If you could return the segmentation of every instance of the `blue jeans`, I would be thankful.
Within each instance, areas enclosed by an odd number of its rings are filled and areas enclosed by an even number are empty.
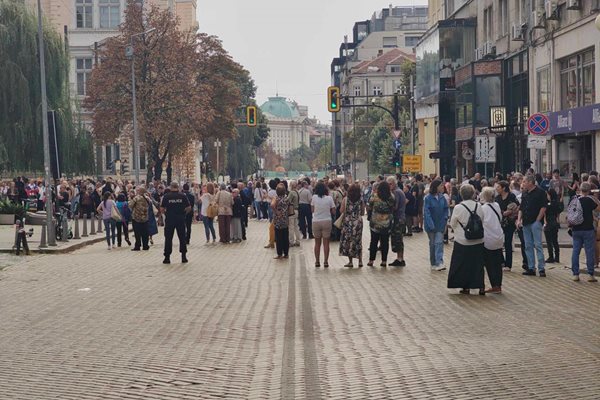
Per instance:
[[[212,234],[213,240],[216,240],[216,235],[214,227],[214,218],[209,218],[205,216],[203,218],[203,222],[207,243],[210,239],[210,235]]]
[[[594,272],[595,248],[595,230],[587,230],[585,231],[573,231],[572,234],[573,243],[572,262],[572,271],[573,275],[579,275],[579,257],[582,246],[585,251],[588,275],[593,276]]]
[[[111,243],[111,238],[112,240],[112,245],[115,245],[116,235],[116,221],[111,218],[109,219],[105,219],[103,220],[104,224],[105,232],[107,243],[110,247]]]
[[[431,267],[443,264],[443,245],[444,247],[443,238],[443,232],[427,232],[429,240],[430,260]]]
[[[257,220],[260,220],[261,218],[261,213],[262,215],[260,204],[262,202],[255,200],[254,200],[253,204],[255,211]]]
[[[535,261],[537,256],[538,265],[537,266],[539,272],[545,272],[545,264],[542,240],[543,226],[541,222],[537,221],[531,224],[523,226],[523,232],[525,243],[525,252],[527,257],[528,265],[530,271],[535,271],[536,264]]]

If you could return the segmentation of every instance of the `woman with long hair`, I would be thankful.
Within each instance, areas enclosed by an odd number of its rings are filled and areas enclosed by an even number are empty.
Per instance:
[[[579,192],[580,183],[580,178],[578,174],[574,172],[572,175],[572,180],[571,184],[567,185],[569,198],[574,198],[577,194],[577,192]]]
[[[332,229],[332,224],[331,220],[336,208],[332,197],[328,195],[328,192],[324,182],[320,180],[315,187],[311,202],[312,218],[312,231],[315,241],[314,249],[315,259],[315,267],[320,267],[320,253],[321,243],[323,243],[324,259],[323,267],[327,268],[329,266],[328,261],[330,246],[330,240]]]
[[[393,216],[395,204],[395,200],[391,192],[389,184],[383,179],[377,186],[368,203],[368,207],[371,211],[370,224],[370,231],[371,237],[369,251],[369,257],[368,266],[373,267],[377,252],[380,247],[382,255],[381,267],[387,267],[387,257],[389,249],[389,238],[391,231],[393,220]]]
[[[341,208],[341,212],[344,216],[343,223],[341,230],[340,247],[340,256],[348,257],[349,261],[344,267],[353,268],[353,258],[358,258],[358,268],[363,267],[362,260],[362,237],[363,223],[362,218],[365,209],[361,194],[361,189],[357,184],[353,184],[348,188],[347,195],[342,201]]]
[[[116,221],[112,217],[112,210],[116,205],[112,193],[107,191],[102,196],[102,201],[97,210],[98,213],[102,213],[102,217],[105,229],[106,238],[108,249],[115,248],[116,234]]]
[[[213,183],[210,182],[206,184],[206,192],[201,195],[200,199],[201,203],[200,212],[202,220],[204,227],[206,238],[206,244],[210,244],[210,237],[212,234],[212,240],[214,244],[216,241],[216,234],[214,226],[214,217],[208,217],[207,212],[209,206],[214,200],[214,196],[215,188]]]
[[[117,237],[117,246],[120,247],[122,246],[122,236],[128,245],[132,245],[129,239],[129,231],[128,227],[131,219],[131,211],[129,208],[126,196],[122,191],[117,197],[116,205],[118,210],[121,215],[121,221],[116,221]]]
[[[436,178],[430,185],[429,194],[425,196],[424,203],[424,229],[429,237],[430,260],[431,268],[440,271],[446,268],[443,264],[444,233],[448,220],[448,203],[441,192],[442,182]]]

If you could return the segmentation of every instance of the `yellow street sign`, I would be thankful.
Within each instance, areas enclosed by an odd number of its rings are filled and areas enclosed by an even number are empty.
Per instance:
[[[403,172],[407,173],[422,172],[422,155],[404,155],[403,158],[403,167],[402,165]]]

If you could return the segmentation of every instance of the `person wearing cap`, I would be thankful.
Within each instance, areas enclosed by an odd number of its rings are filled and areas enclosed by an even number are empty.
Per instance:
[[[172,181],[169,192],[164,195],[160,204],[161,211],[165,217],[165,227],[164,231],[165,237],[164,257],[163,264],[170,264],[170,256],[172,252],[172,244],[174,232],[177,231],[177,235],[179,240],[179,248],[182,255],[182,263],[188,263],[186,256],[187,250],[186,225],[186,215],[191,212],[191,205],[187,196],[179,191],[179,184]]]

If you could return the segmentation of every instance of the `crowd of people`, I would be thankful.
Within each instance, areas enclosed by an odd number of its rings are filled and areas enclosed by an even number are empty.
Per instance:
[[[600,203],[598,173],[574,174],[568,183],[562,180],[558,170],[544,176],[530,170],[526,173],[498,174],[487,180],[479,174],[459,180],[447,176],[433,177],[397,175],[393,176],[378,176],[375,180],[350,183],[338,178],[286,180],[258,178],[253,181],[235,181],[229,184],[166,184],[160,181],[137,185],[127,180],[62,180],[55,185],[52,201],[56,208],[63,207],[82,217],[103,219],[108,250],[127,244],[134,251],[148,250],[160,226],[164,226],[165,239],[164,262],[170,263],[173,234],[177,232],[183,262],[187,262],[187,247],[190,243],[193,221],[203,222],[206,244],[217,243],[216,218],[220,244],[239,243],[246,240],[249,219],[269,222],[265,248],[275,250],[275,259],[288,259],[291,247],[300,246],[301,240],[314,240],[315,268],[328,268],[331,242],[339,242],[339,255],[348,259],[345,268],[363,267],[363,261],[373,268],[379,255],[379,267],[387,268],[390,249],[393,254],[390,266],[404,267],[404,238],[425,231],[429,244],[429,260],[432,271],[445,271],[444,246],[454,241],[448,276],[448,288],[458,288],[462,294],[476,288],[480,294],[501,293],[503,273],[513,269],[513,243],[516,235],[520,241],[524,275],[546,277],[546,264],[560,262],[559,232],[561,215],[565,216],[573,243],[571,266],[573,279],[579,280],[579,261],[581,250],[585,250],[588,280],[595,283],[594,271],[600,260],[600,228],[598,222]],[[15,202],[35,203],[38,209],[44,209],[45,198],[44,181],[19,178],[1,185],[1,195]],[[369,236],[369,247],[363,253],[363,229],[365,213]],[[483,271],[487,271],[490,288],[485,290]],[[544,255],[542,236],[546,239],[548,257]],[[133,231],[134,243],[129,240],[130,224]]]

